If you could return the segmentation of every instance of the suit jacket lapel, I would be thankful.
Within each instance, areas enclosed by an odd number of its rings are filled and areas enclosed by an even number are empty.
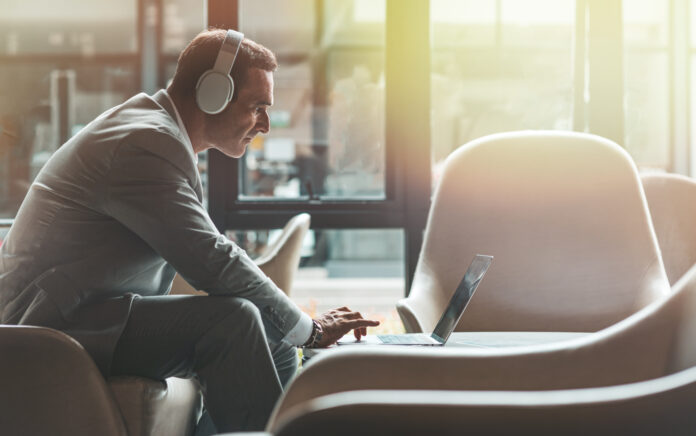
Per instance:
[[[159,90],[159,91],[152,96],[152,97],[158,104],[164,108],[178,126],[178,119],[174,108],[170,100],[165,93],[165,90]],[[196,183],[194,189],[199,200],[199,202],[203,200],[202,186],[200,175],[197,171]],[[181,132],[181,133],[183,137],[183,132]]]

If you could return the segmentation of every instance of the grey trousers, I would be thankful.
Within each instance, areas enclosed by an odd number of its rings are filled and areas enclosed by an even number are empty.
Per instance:
[[[135,375],[161,379],[172,376],[197,378],[201,384],[206,412],[200,424],[209,428],[208,415],[217,431],[263,430],[284,386],[297,371],[297,352],[295,347],[287,343],[269,344],[266,337],[260,312],[250,301],[241,298],[218,296],[184,296],[141,297],[134,301],[130,317],[116,347],[111,368],[111,375]]]

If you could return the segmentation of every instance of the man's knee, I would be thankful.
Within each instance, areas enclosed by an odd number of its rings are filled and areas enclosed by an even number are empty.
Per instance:
[[[210,351],[215,350],[219,353],[223,353],[227,350],[253,346],[266,341],[261,315],[255,305],[248,300],[235,297],[222,297],[212,296],[207,304],[213,304],[217,315],[217,320],[200,340],[197,345],[199,351],[206,350]]]
[[[219,310],[221,310],[228,315],[227,319],[238,322],[241,324],[251,326],[262,324],[262,318],[259,309],[250,301],[244,298],[234,297],[213,296],[209,298],[216,300],[214,303]]]

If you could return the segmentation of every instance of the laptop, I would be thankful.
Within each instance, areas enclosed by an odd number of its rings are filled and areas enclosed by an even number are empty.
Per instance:
[[[389,345],[410,345],[443,346],[447,341],[457,324],[480,282],[487,271],[493,259],[492,256],[477,254],[474,258],[463,277],[435,328],[434,332],[430,335],[421,333],[382,335],[369,335],[362,337],[360,341],[356,340],[351,333],[337,342],[338,345],[352,345],[365,344],[374,345],[378,344]]]

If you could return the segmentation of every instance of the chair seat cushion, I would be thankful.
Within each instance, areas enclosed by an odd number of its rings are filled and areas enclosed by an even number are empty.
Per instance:
[[[202,404],[199,386],[195,379],[168,378],[164,381],[140,377],[110,377],[108,384],[112,391],[123,416],[129,436],[155,436],[159,435],[166,436],[188,435],[192,434],[201,412]]]

